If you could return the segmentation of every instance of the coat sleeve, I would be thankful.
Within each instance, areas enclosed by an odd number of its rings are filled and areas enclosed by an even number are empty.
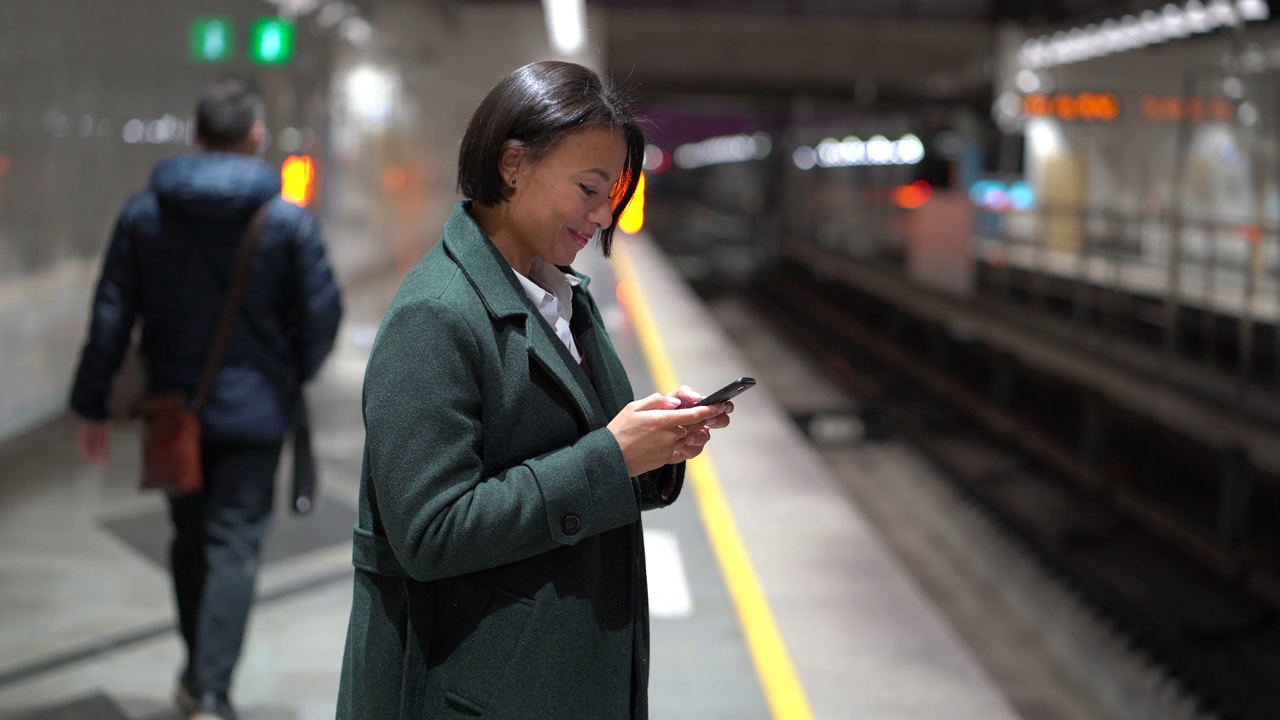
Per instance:
[[[295,251],[293,255],[294,296],[291,300],[296,325],[294,329],[296,350],[299,366],[298,370],[303,383],[312,380],[333,347],[343,312],[340,292],[328,260],[319,224],[311,213],[301,209],[294,231]]]
[[[669,464],[641,476],[637,479],[641,492],[641,510],[647,510],[663,508],[675,503],[683,488],[686,469],[686,463],[682,462],[677,464]]]
[[[373,483],[381,525],[395,557],[411,578],[430,581],[492,568],[531,557],[638,520],[640,489],[629,479],[622,451],[606,427],[588,433],[572,443],[486,477],[482,461],[483,403],[479,344],[460,313],[434,300],[421,300],[394,308],[387,317],[366,371],[364,402],[369,482]]]
[[[92,303],[88,333],[73,383],[70,401],[71,408],[82,418],[99,421],[108,419],[108,402],[112,382],[122,363],[130,342],[138,308],[138,301],[129,214],[125,211],[117,220],[107,251]]]

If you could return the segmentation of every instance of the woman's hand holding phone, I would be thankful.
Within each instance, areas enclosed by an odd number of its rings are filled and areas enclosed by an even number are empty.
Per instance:
[[[687,386],[682,386],[667,395],[655,394],[628,404],[607,426],[620,444],[631,477],[668,464],[681,462],[700,455],[709,439],[711,430],[728,427],[734,407],[729,399],[754,386],[754,379],[743,376],[708,396],[703,396]]]
[[[706,441],[704,425],[721,414],[721,408],[715,406],[685,407],[683,398],[655,393],[626,405],[607,426],[618,442],[627,464],[629,475],[634,476],[697,455]],[[697,452],[688,452],[695,447]]]
[[[668,396],[680,403],[680,407],[710,407],[719,408],[717,413],[697,427],[691,427],[685,447],[679,448],[672,462],[679,462],[699,455],[710,438],[710,430],[726,428],[731,422],[730,414],[734,411],[734,404],[728,399],[737,395],[754,384],[754,380],[747,378],[741,378],[709,396],[703,396],[687,386],[682,386]]]

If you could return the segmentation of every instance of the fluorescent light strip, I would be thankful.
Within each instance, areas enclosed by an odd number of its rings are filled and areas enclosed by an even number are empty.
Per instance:
[[[544,11],[549,37],[554,48],[562,54],[574,54],[584,46],[586,30],[585,25],[585,0],[543,0]]]
[[[1241,22],[1267,20],[1270,16],[1268,3],[1264,0],[1209,0],[1207,5],[1199,0],[1189,0],[1183,7],[1170,3],[1162,11],[1146,10],[1138,16],[1127,15],[1120,19],[1110,19],[1081,28],[1074,28],[1027,40],[1019,50],[1018,58],[1023,68],[1044,69],[1135,49],[1197,34],[1210,32],[1221,27],[1232,27]]]

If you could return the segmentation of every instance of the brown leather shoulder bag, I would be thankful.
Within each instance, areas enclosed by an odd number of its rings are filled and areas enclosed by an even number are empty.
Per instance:
[[[180,391],[144,395],[134,406],[134,413],[143,420],[141,488],[158,489],[172,494],[196,492],[203,488],[200,411],[207,400],[232,331],[248,281],[257,243],[269,208],[270,202],[263,204],[252,217],[242,241],[235,270],[195,393],[189,400]]]

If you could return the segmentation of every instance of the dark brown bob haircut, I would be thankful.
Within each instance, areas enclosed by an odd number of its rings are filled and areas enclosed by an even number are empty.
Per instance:
[[[589,68],[563,61],[540,61],[519,68],[502,79],[488,94],[474,112],[462,141],[459,154],[457,188],[464,197],[488,208],[506,200],[499,162],[501,152],[508,139],[517,142],[535,161],[544,157],[559,143],[572,133],[589,128],[602,128],[621,133],[626,143],[626,154],[623,171],[614,193],[612,224],[601,232],[600,242],[603,255],[610,256],[613,233],[619,219],[635,192],[643,162],[645,139],[641,123],[635,115],[630,102],[620,95],[609,80]]]

